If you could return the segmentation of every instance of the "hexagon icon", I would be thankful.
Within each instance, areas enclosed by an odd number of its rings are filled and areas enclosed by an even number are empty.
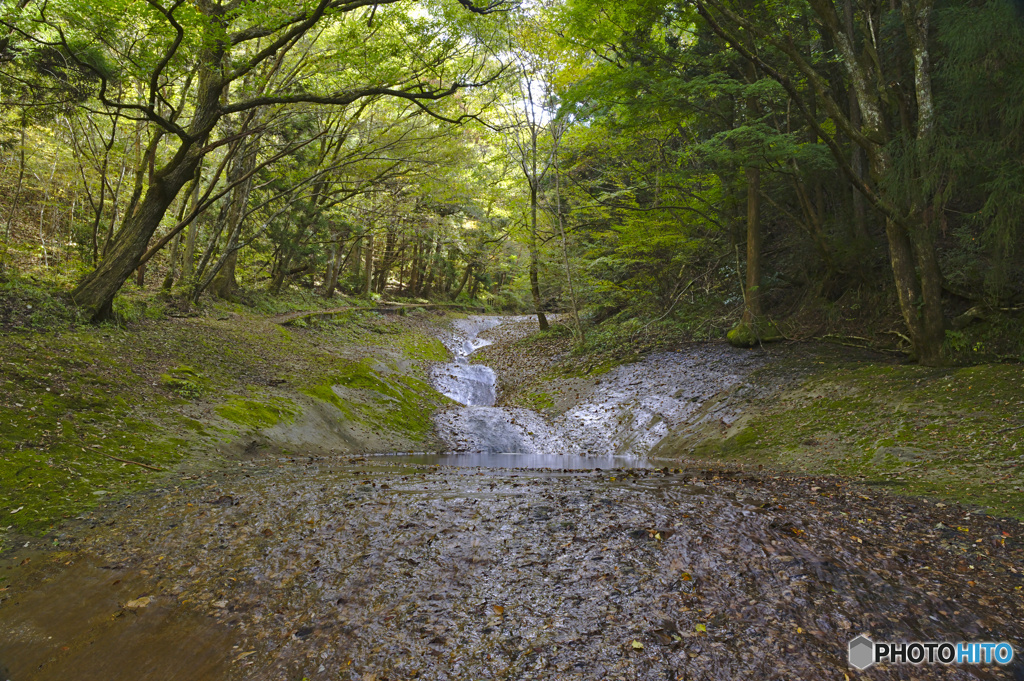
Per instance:
[[[860,670],[866,669],[874,663],[874,645],[873,641],[863,634],[849,642],[849,661],[850,665]]]

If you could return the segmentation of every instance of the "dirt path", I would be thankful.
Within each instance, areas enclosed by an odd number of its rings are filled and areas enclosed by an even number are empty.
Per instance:
[[[45,539],[48,546],[29,546],[0,564],[0,677],[12,679],[392,679],[831,679],[860,674],[846,665],[847,642],[862,632],[878,640],[1011,641],[1019,652],[1024,638],[1024,526],[953,507],[891,497],[833,478],[791,478],[721,470],[522,471],[418,466],[367,457],[296,457],[239,462],[231,469],[199,473],[179,486],[123,499]],[[902,679],[1024,679],[1024,666],[876,665],[864,677]]]

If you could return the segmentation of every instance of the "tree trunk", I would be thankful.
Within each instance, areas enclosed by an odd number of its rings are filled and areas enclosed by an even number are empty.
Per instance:
[[[753,326],[762,315],[762,299],[761,284],[762,280],[761,261],[760,198],[760,168],[749,165],[745,170],[747,185],[747,250],[745,303],[742,321],[746,324]]]
[[[335,256],[333,264],[331,268],[331,274],[326,284],[324,292],[324,297],[331,298],[336,290],[339,276],[344,266],[344,253],[345,251],[343,239],[339,239],[336,246]]]
[[[168,272],[163,282],[161,287],[163,291],[170,292],[177,277],[178,260],[181,246],[181,233],[178,231],[173,240],[171,254],[169,260]],[[187,201],[184,200],[180,202],[180,207],[177,216],[178,223],[182,220],[188,205]]]
[[[555,211],[561,239],[567,281],[569,289],[573,315],[581,343],[585,344],[586,340],[583,328],[580,321],[576,294],[573,281],[561,208],[560,191],[560,173],[556,148],[553,165],[555,173],[555,192],[556,204]]]
[[[457,288],[451,296],[451,300],[453,301],[457,300],[459,296],[462,292],[473,270],[473,263],[468,263],[463,276]]]
[[[377,269],[375,289],[377,293],[383,295],[387,286],[387,281],[396,258],[396,252],[397,232],[394,227],[389,227],[386,235],[385,248],[380,265]]]
[[[210,261],[216,253],[217,245],[220,239],[226,220],[226,207],[222,205],[214,222],[214,226],[210,238],[194,274],[189,283],[191,289],[190,298],[197,303],[202,292],[201,282],[203,278]]]
[[[363,244],[364,236],[360,235],[356,237],[354,257],[355,268],[354,275],[356,281],[359,281],[360,277],[363,258],[362,254],[363,250]]]
[[[125,215],[124,224],[96,269],[84,276],[71,294],[72,300],[86,310],[92,320],[97,321],[113,317],[113,298],[131,274],[137,267],[163,217],[183,186],[193,177],[203,156],[207,137],[221,116],[219,101],[223,83],[218,69],[208,68],[206,64],[219,63],[219,56],[204,55],[200,74],[196,107],[188,130],[190,138],[181,141],[176,153],[166,165],[153,174],[152,181],[136,210]]]
[[[155,182],[147,191],[137,211],[132,215],[126,216],[124,225],[113,242],[109,251],[95,270],[85,276],[71,294],[72,300],[87,311],[92,320],[99,321],[113,317],[112,303],[116,294],[137,266],[161,220],[177,193],[192,175],[199,157],[188,153],[183,158],[170,168],[165,168],[167,172],[157,177]]]
[[[430,259],[428,275],[422,293],[423,297],[428,298],[431,296],[434,285],[439,273],[438,272],[441,258],[442,242],[441,238],[437,237],[432,256]]]
[[[374,236],[372,232],[366,233],[366,242],[364,250],[364,282],[361,293],[366,296],[371,290],[373,275],[373,264]]]
[[[229,301],[233,300],[233,296],[238,287],[235,276],[235,268],[237,264],[237,258],[238,252],[236,247],[229,246],[229,252],[222,265],[218,270],[211,283],[210,290],[214,295],[221,299]]]
[[[268,286],[268,293],[275,295],[279,294],[284,282],[287,270],[290,264],[291,254],[291,250],[282,250],[273,269],[271,280]]]
[[[940,303],[941,289],[941,278],[931,239],[926,235],[927,227],[919,224],[913,239],[904,225],[890,219],[886,223],[891,262],[901,309],[910,337],[917,360],[922,364],[933,366],[941,363],[941,351],[944,338],[944,322]]]
[[[945,334],[941,302],[941,276],[931,230],[924,208],[928,202],[915,190],[908,218],[901,217],[895,208],[887,211],[886,232],[894,278],[902,314],[907,325],[915,356],[922,365],[942,364],[941,352]],[[877,90],[873,85],[876,80],[869,62],[861,62],[855,53],[853,41],[841,27],[832,5],[815,0],[815,10],[833,33],[847,68],[859,105],[865,139],[871,141],[865,147],[873,179],[878,183],[892,173],[892,160],[885,145],[889,138]],[[928,47],[928,29],[932,6],[931,0],[900,0],[901,13],[913,56],[917,120],[916,133],[918,172],[923,175],[930,170],[927,165],[934,128],[934,107],[932,96]],[[911,133],[909,122],[903,121],[905,134]],[[915,185],[920,187],[920,179],[914,178]]]
[[[538,237],[537,228],[537,195],[536,178],[531,184],[531,221],[529,246],[530,256],[530,265],[529,272],[532,296],[540,332],[549,330],[549,324],[545,314],[541,308],[541,300],[539,284],[539,251],[537,241]],[[534,147],[534,159],[537,151]]]
[[[162,290],[168,292],[172,290],[177,274],[177,264],[180,247],[181,236],[179,232],[175,237],[172,245],[170,263],[167,274],[162,284]]]
[[[196,244],[199,228],[199,218],[191,222],[187,229],[187,234],[184,252],[182,256],[181,277],[187,283],[191,280],[194,274],[194,263]],[[191,206],[190,210],[194,210],[198,201],[201,181],[201,164],[197,168],[194,181],[191,199]]]
[[[251,177],[234,187],[231,194],[231,200],[227,216],[227,225],[229,237],[226,252],[228,257],[224,259],[212,282],[211,290],[217,297],[231,301],[238,288],[235,272],[238,260],[238,245],[252,184]],[[255,167],[259,136],[255,135],[249,139],[232,162],[232,169],[227,178],[229,184],[237,181],[251,172]]]

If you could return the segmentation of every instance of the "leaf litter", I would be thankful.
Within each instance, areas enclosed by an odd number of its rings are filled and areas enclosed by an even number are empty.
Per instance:
[[[231,679],[295,678],[462,679],[507,678],[594,679],[832,678],[846,669],[846,643],[866,631],[877,640],[1021,640],[1024,633],[1022,526],[948,507],[871,495],[835,479],[764,477],[708,470],[529,471],[353,464],[340,457],[260,469],[248,463],[243,474],[219,480],[215,494],[230,492],[238,505],[201,504],[211,491],[199,484],[136,498],[111,527],[99,522],[78,548],[115,564],[153,573],[155,597],[165,597],[233,627],[238,639]],[[1011,670],[932,666],[926,678],[1001,678]],[[923,668],[896,666],[872,669],[871,678],[919,678]],[[658,540],[651,530],[672,528]]]

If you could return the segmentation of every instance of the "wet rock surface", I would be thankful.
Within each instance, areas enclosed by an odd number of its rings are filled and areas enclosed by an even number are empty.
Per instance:
[[[587,381],[547,421],[531,410],[484,406],[454,409],[439,417],[439,429],[461,465],[437,466],[438,456],[298,456],[244,460],[227,469],[183,475],[178,485],[123,499],[63,527],[44,542],[7,555],[0,564],[0,672],[9,679],[437,679],[823,679],[855,674],[846,661],[847,642],[863,632],[878,640],[1011,641],[1019,651],[1024,635],[1024,525],[938,504],[900,499],[836,478],[788,478],[735,470],[684,469],[634,456],[662,431],[682,422],[714,392],[742,390],[742,377],[766,357],[715,345],[656,355]],[[1024,679],[1024,665],[1013,666],[881,665],[862,674],[877,679]],[[467,326],[449,338],[468,358],[480,327]],[[599,461],[605,470],[581,470]]]
[[[441,392],[471,408],[451,408],[436,416],[440,436],[454,452],[491,454],[508,453],[530,454],[541,466],[560,467],[558,459],[547,460],[542,457],[593,457],[609,459],[604,467],[632,464],[644,467],[642,456],[696,412],[701,405],[728,388],[738,385],[746,375],[764,364],[764,353],[737,350],[725,344],[695,344],[675,352],[654,353],[632,364],[617,366],[597,377],[578,380],[571,390],[572,399],[546,418],[532,410],[495,404],[497,376],[489,366],[467,363],[473,353],[497,340],[505,347],[505,354],[496,355],[509,373],[516,374],[515,363],[524,359],[510,344],[535,330],[532,317],[498,318],[471,317],[460,322],[448,344],[455,351],[457,362],[436,368],[433,374]],[[718,416],[727,426],[733,415],[722,415]],[[457,463],[457,459],[450,457],[437,463]],[[473,465],[487,463],[476,456]],[[505,383],[506,392],[515,384]]]

